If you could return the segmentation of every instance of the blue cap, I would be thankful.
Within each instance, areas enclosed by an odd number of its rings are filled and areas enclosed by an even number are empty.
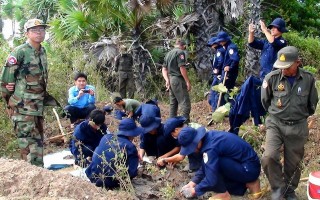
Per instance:
[[[110,105],[106,105],[108,106],[104,106],[103,110],[106,112],[111,112],[113,109],[114,108]]]
[[[150,99],[144,103],[148,104],[152,104],[158,106],[158,102],[157,98],[153,98],[155,99]]]
[[[161,122],[161,118],[148,116],[144,115],[142,115],[139,119],[139,121],[141,125],[145,130],[145,133],[149,133],[151,131],[156,129],[160,126]]]
[[[271,27],[276,27],[280,32],[285,33],[283,32],[288,32],[288,30],[284,27],[286,26],[285,21],[281,18],[278,18],[274,19],[272,23],[269,25],[268,26],[269,29],[273,28]]]
[[[144,129],[140,127],[137,127],[137,126],[134,120],[129,118],[126,118],[121,120],[118,129],[118,135],[130,136],[135,137],[139,135],[144,132]]]
[[[211,37],[208,42],[207,45],[207,46],[211,47],[213,44],[217,44],[216,39],[218,38],[216,37]]]
[[[126,117],[126,113],[118,109],[117,108],[114,112],[114,117],[119,120],[120,120],[124,117]]]
[[[217,34],[217,38],[215,42],[217,43],[223,41],[230,41],[231,39],[231,38],[226,32],[222,31],[221,31]]]
[[[179,116],[177,117],[175,117],[167,119],[167,120],[164,125],[164,134],[166,137],[170,136],[173,131],[178,127],[182,127],[184,123],[187,119],[185,117]]]
[[[181,130],[178,137],[178,141],[181,146],[180,154],[185,156],[190,154],[194,152],[200,141],[205,135],[206,133],[206,129],[203,127],[196,129],[189,127],[185,127],[181,129]]]

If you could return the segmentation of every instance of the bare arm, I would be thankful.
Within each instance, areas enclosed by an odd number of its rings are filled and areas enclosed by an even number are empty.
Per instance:
[[[190,91],[191,90],[191,86],[188,76],[187,71],[185,67],[186,66],[180,66],[180,71],[185,81],[187,86],[187,90]]]
[[[253,23],[250,23],[249,26],[249,32],[248,39],[248,43],[252,43],[253,42],[255,37],[254,38],[255,27]]]
[[[165,78],[166,83],[165,83],[167,91],[170,89],[170,83],[169,79],[168,72],[167,68],[163,67],[162,68],[162,73],[164,80]]]
[[[274,35],[273,37],[267,28],[265,24],[262,20],[260,20],[260,24],[262,32],[264,33],[269,43],[273,43],[274,41]]]

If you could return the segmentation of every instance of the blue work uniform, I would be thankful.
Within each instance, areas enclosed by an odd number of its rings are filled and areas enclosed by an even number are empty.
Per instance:
[[[225,54],[225,50],[222,46],[218,46],[216,50],[216,51],[213,62],[212,67],[213,70],[217,69],[219,73],[213,74],[213,79],[210,90],[208,101],[213,111],[217,108],[217,104],[219,97],[219,93],[216,91],[212,90],[212,87],[218,84],[219,84],[219,80],[217,76],[221,75],[223,68],[224,58]]]
[[[99,130],[96,130],[91,127],[88,120],[82,122],[77,126],[76,127],[74,131],[72,140],[70,142],[70,150],[73,155],[74,155],[76,164],[78,164],[81,160],[92,156],[95,149],[99,144],[100,141],[103,136],[107,131],[107,127],[104,123]],[[82,143],[80,145],[76,145],[77,141]]]
[[[221,82],[222,84],[224,75],[226,72],[224,71],[224,67],[228,66],[231,68],[230,69],[227,74],[227,78],[225,82],[225,85],[229,91],[234,88],[236,79],[237,79],[239,68],[239,66],[240,56],[238,52],[238,48],[235,44],[230,41],[229,41],[225,44],[224,48],[226,49],[224,58],[224,62],[223,62],[221,78],[220,82]]]
[[[262,83],[261,79],[257,78],[253,76],[250,76],[241,87],[241,92],[237,95],[233,104],[232,105],[229,115],[229,119],[230,127],[229,132],[234,133],[238,135],[239,127],[250,117],[250,113],[254,120],[254,124],[256,125],[262,124],[261,117],[265,115],[266,112],[262,105],[261,100],[261,87]]]
[[[255,40],[249,44],[250,47],[261,50],[260,65],[261,65],[260,72],[260,78],[263,80],[266,75],[267,74],[272,71],[273,67],[273,65],[275,62],[277,58],[277,54],[280,49],[288,45],[287,44],[287,43],[281,35],[280,37],[274,38],[274,42],[273,43],[269,43],[269,41],[265,39],[261,40],[257,39],[253,39]]]
[[[261,167],[259,159],[255,151],[249,144],[239,137],[230,133],[219,131],[208,131],[202,140],[203,144],[199,152],[203,154],[202,166],[196,173],[192,181],[196,183],[195,190],[197,196],[203,195],[206,191],[213,191],[217,193],[223,193],[227,191],[233,195],[243,195],[246,191],[246,183],[252,182],[258,179]]]
[[[139,116],[143,115],[151,117],[157,117],[161,118],[160,109],[157,105],[151,104],[141,104],[137,109],[134,114],[135,117],[141,117]]]
[[[176,147],[179,147],[178,141],[171,136],[172,135],[165,136],[164,133],[164,126],[165,125],[161,124],[160,125],[157,129],[157,134],[153,135],[149,133],[143,134],[140,135],[140,148],[145,150],[146,154],[149,156],[154,156],[159,157],[167,153]]]
[[[119,187],[119,181],[114,177],[116,168],[114,164],[115,153],[123,150],[126,155],[126,160],[125,164],[127,168],[129,175],[131,179],[137,176],[137,168],[139,163],[138,152],[134,144],[125,136],[121,135],[115,136],[111,134],[106,134],[101,140],[100,144],[96,149],[93,156],[91,164],[88,167],[85,172],[90,181],[99,187],[103,187],[112,188]]]

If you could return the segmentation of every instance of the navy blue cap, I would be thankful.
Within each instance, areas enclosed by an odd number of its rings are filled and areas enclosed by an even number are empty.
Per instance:
[[[167,138],[175,129],[175,128],[180,127],[182,127],[184,123],[187,119],[186,118],[181,116],[176,116],[178,117],[175,117],[167,119],[167,120],[164,124],[164,134]]]
[[[218,38],[216,37],[211,37],[208,42],[207,45],[207,46],[211,47],[213,44],[217,44],[216,39]]]
[[[139,119],[139,121],[141,125],[145,130],[145,133],[149,133],[151,131],[156,129],[160,126],[161,122],[161,118],[148,116],[144,115],[142,115]]]
[[[158,106],[158,101],[155,97],[154,99],[150,99],[144,103],[148,104],[152,104]]]
[[[178,141],[181,146],[180,154],[186,156],[194,152],[200,141],[205,135],[206,133],[206,129],[203,127],[196,129],[189,127],[185,127],[181,129],[181,130],[178,137]]]
[[[117,108],[114,112],[114,117],[119,120],[123,119],[122,118],[127,116],[126,113],[118,109]]]
[[[272,23],[269,25],[268,26],[269,29],[273,28],[271,27],[276,27],[280,32],[285,33],[283,32],[287,32],[289,31],[285,28],[286,26],[285,21],[281,18],[278,18],[274,19]]]
[[[103,110],[106,112],[110,112],[114,109],[113,108],[111,105],[108,105],[104,106]]]
[[[139,135],[144,132],[144,129],[140,127],[137,127],[137,126],[134,120],[129,118],[126,118],[121,120],[118,129],[118,135],[130,136],[135,137]]]
[[[217,43],[223,41],[230,41],[231,39],[231,38],[226,32],[222,31],[221,31],[217,34],[217,38],[215,42]]]

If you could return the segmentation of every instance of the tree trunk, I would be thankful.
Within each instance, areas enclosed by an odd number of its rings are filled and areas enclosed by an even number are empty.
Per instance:
[[[245,73],[246,77],[253,75],[258,77],[259,76],[260,66],[259,62],[260,56],[260,51],[250,47],[246,44],[246,52],[245,69]],[[249,0],[249,4],[247,8],[249,11],[248,21],[245,24],[245,28],[248,29],[248,26],[250,22],[254,23],[256,27],[255,37],[260,38],[261,38],[261,32],[259,20],[260,20],[261,10],[260,8],[261,4],[261,0]],[[249,31],[244,31],[247,33],[246,35],[248,38],[248,32]]]
[[[216,12],[214,8],[217,5],[213,1],[201,0],[194,0],[194,6],[195,12],[200,15],[199,19],[197,22],[197,26],[194,32],[196,40],[195,52],[196,56],[195,61],[195,65],[199,79],[202,80],[208,80],[211,76],[211,63],[210,59],[212,58],[212,52],[210,47],[207,47],[207,41],[214,35],[218,32],[220,24],[219,19],[219,13]]]

